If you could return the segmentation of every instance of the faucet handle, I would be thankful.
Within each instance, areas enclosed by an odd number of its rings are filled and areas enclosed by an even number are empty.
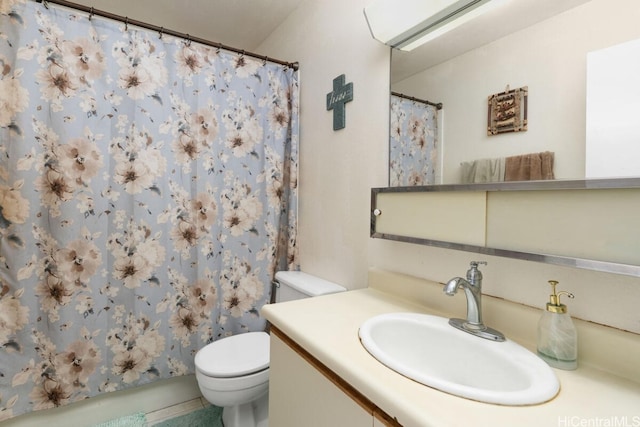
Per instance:
[[[481,272],[478,268],[478,265],[482,264],[483,265],[489,264],[485,261],[470,261],[470,268],[467,272],[467,280],[471,283],[475,285],[480,286],[483,277]]]
[[[488,262],[484,261],[472,261],[471,260],[470,265],[472,269],[477,269],[480,264],[484,265],[488,265]]]

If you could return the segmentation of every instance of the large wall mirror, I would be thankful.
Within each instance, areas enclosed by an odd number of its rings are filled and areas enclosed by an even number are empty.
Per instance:
[[[411,52],[392,50],[390,92],[443,107],[423,114],[433,127],[419,132],[427,138],[415,137],[421,113],[402,113],[390,108],[390,150],[400,117],[414,120],[407,126],[433,164],[405,169],[390,155],[390,187],[372,189],[371,233],[374,237],[640,277],[640,234],[633,225],[640,214],[640,29],[640,8],[636,0],[510,0],[504,5]],[[471,162],[509,158],[542,153],[553,153],[553,179],[543,180],[462,183],[462,164]],[[488,135],[488,97],[517,88],[527,88],[527,130]],[[401,177],[401,173],[411,174],[419,169],[428,173],[429,178]],[[401,156],[415,156],[421,150],[405,149]],[[453,211],[467,215],[452,215],[452,202],[462,206]],[[470,222],[469,218],[481,220],[486,227]],[[457,233],[443,235],[441,230],[453,230]]]
[[[640,119],[640,41],[640,8],[635,0],[512,0],[503,7],[489,12],[464,26],[410,52],[392,50],[391,91],[442,105],[435,119],[435,150],[422,150],[431,157],[430,180],[412,179],[416,185],[461,183],[463,164],[548,152],[553,154],[554,180],[576,180],[640,176]],[[510,89],[527,87],[527,131],[487,134],[489,96]],[[412,185],[400,179],[389,180],[391,185]],[[397,177],[397,170],[389,175]]]

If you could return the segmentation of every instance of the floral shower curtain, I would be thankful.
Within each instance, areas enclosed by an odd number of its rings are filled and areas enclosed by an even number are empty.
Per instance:
[[[298,73],[292,69],[69,10],[22,0],[0,0],[0,421],[26,412],[59,406],[99,394],[193,372],[196,350],[219,337],[266,327],[258,311],[270,298],[270,282],[276,269],[296,269],[296,212]]]
[[[389,162],[390,180],[390,186],[410,186],[435,184],[435,168],[438,153],[437,134],[437,108],[432,105],[391,94],[390,109],[391,113],[390,126],[390,158]]]

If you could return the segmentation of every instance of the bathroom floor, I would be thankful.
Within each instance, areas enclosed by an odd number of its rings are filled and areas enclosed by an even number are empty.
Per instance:
[[[167,427],[175,425],[177,427],[178,424],[167,423],[167,421],[191,414],[201,409],[208,408],[212,405],[203,398],[197,398],[189,401],[151,412],[146,414],[146,418],[149,426]],[[222,422],[220,418],[219,420],[210,420],[209,426],[222,426]]]

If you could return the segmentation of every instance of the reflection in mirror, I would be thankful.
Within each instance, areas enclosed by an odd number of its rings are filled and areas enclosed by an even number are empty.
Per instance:
[[[520,6],[512,16],[503,10],[489,13],[472,23],[410,52],[392,51],[391,90],[419,98],[436,100],[446,106],[446,120],[442,121],[438,146],[442,169],[436,173],[436,184],[458,184],[462,182],[462,164],[482,160],[504,159],[515,156],[540,156],[544,153],[552,153],[552,172],[558,180],[585,179],[588,160],[586,144],[588,123],[585,112],[592,108],[587,82],[592,66],[587,71],[588,53],[640,38],[640,11],[635,0],[618,0],[613,8],[609,0],[538,0],[509,2]],[[488,97],[508,87],[528,87],[528,131],[487,135]],[[608,122],[608,140],[623,138],[629,127],[620,123],[618,118],[600,116]],[[634,160],[635,170],[623,172],[619,167],[594,176],[612,178],[623,176],[640,176],[640,162]],[[510,29],[510,33],[484,37],[499,27],[509,27],[514,22],[534,14],[536,19]],[[604,90],[608,98],[597,102],[605,108],[620,102],[613,95],[624,94],[624,90]],[[614,73],[603,77],[611,82],[620,79],[629,65],[617,64]],[[608,143],[607,154],[615,155],[612,150],[619,144]],[[603,156],[594,155],[595,162],[602,162]],[[553,11],[553,15],[542,16],[546,10]],[[629,108],[639,111],[637,103]],[[635,80],[640,81],[637,73],[632,73]],[[414,60],[420,54],[428,57]],[[636,102],[640,97],[634,92]]]
[[[638,117],[640,110],[640,38],[588,54],[587,94],[586,174],[588,178],[595,178],[616,176],[623,177],[639,176],[640,142],[640,121]]]
[[[390,136],[389,167],[390,186],[401,186],[432,185],[436,183],[436,170],[438,166],[438,112],[442,109],[442,105],[397,93],[392,91],[390,99]]]

